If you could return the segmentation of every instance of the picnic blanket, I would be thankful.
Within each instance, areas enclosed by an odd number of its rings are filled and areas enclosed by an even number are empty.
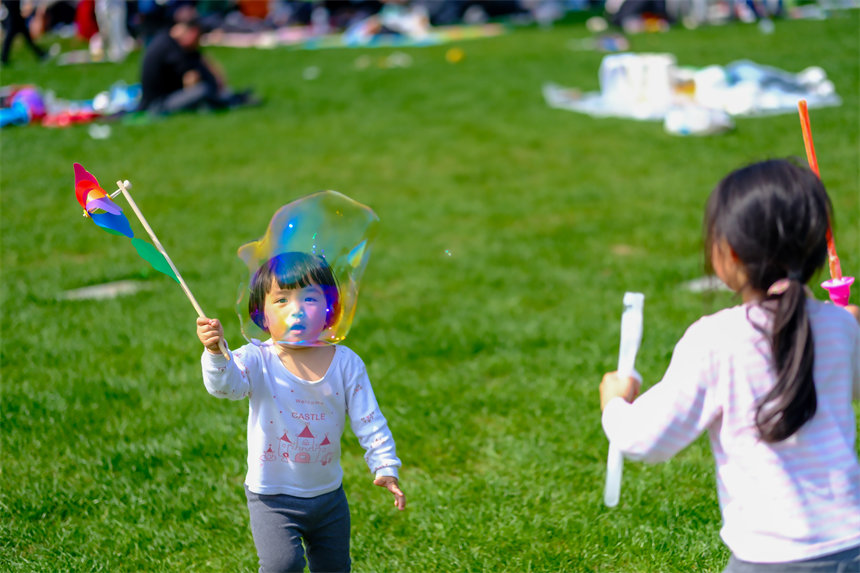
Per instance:
[[[647,121],[658,121],[677,116],[679,110],[685,110],[700,117],[718,118],[723,125],[716,127],[730,127],[731,121],[726,118],[761,116],[796,112],[799,99],[806,99],[810,108],[840,106],[842,101],[822,67],[815,66],[793,73],[747,60],[734,61],[725,66],[714,65],[701,68],[680,67],[672,54],[645,54],[621,53],[604,56],[599,71],[600,92],[588,92],[550,82],[545,83],[542,88],[544,99],[550,107],[578,112],[597,117],[616,117]]]

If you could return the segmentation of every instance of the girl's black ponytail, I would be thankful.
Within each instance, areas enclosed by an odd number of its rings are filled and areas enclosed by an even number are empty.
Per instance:
[[[814,354],[813,338],[806,305],[806,290],[799,278],[792,278],[785,292],[776,295],[777,308],[774,314],[771,335],[772,354],[775,368],[775,384],[759,403],[756,409],[755,422],[762,439],[767,442],[780,442],[791,436],[816,413],[817,401],[813,376]]]
[[[706,257],[710,257],[712,245],[724,239],[744,266],[750,288],[766,294],[762,307],[772,312],[772,326],[760,329],[770,339],[775,380],[773,388],[758,402],[755,413],[755,425],[766,442],[779,442],[791,436],[815,415],[817,405],[816,392],[813,378],[814,344],[807,306],[806,284],[824,263],[827,257],[826,234],[830,223],[831,205],[823,184],[813,172],[788,160],[768,160],[739,169],[726,176],[714,190],[708,202],[705,219]]]

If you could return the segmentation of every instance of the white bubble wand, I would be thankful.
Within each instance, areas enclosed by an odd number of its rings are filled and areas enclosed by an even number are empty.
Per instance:
[[[617,373],[620,378],[627,378],[633,375],[636,356],[642,339],[644,294],[631,292],[626,292],[623,298],[624,310],[622,315],[619,353]],[[607,469],[604,493],[604,502],[607,507],[614,507],[619,503],[623,466],[623,453],[610,441],[607,460]]]

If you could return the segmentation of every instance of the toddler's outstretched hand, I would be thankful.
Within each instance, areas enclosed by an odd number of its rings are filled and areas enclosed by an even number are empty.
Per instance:
[[[406,505],[405,494],[400,489],[398,485],[398,479],[392,476],[381,476],[376,478],[373,483],[378,486],[387,488],[395,497],[394,505],[396,506],[398,510],[404,510]]]
[[[222,353],[219,347],[219,343],[223,338],[223,328],[218,319],[212,319],[205,317],[198,317],[196,320],[198,337],[202,343],[210,353],[217,354]]]
[[[600,394],[601,410],[603,410],[608,402],[617,397],[621,397],[628,402],[631,402],[638,396],[642,381],[632,376],[625,378],[620,377],[616,371],[605,374],[600,385]]]

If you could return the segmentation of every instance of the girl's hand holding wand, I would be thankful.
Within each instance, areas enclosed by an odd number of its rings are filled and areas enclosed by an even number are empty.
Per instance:
[[[632,403],[639,394],[641,386],[641,380],[633,376],[625,377],[621,377],[617,371],[613,371],[604,375],[600,385],[600,392],[601,412],[609,402],[616,397],[621,397],[626,401]]]
[[[211,319],[204,316],[201,316],[196,319],[197,329],[197,335],[201,342],[211,354],[223,354],[221,344],[224,339],[223,332],[223,327],[218,319]]]
[[[405,495],[400,489],[398,485],[398,479],[392,476],[380,476],[373,481],[374,485],[387,488],[395,497],[394,504],[397,509],[401,511],[405,509],[406,500],[405,499]]]

